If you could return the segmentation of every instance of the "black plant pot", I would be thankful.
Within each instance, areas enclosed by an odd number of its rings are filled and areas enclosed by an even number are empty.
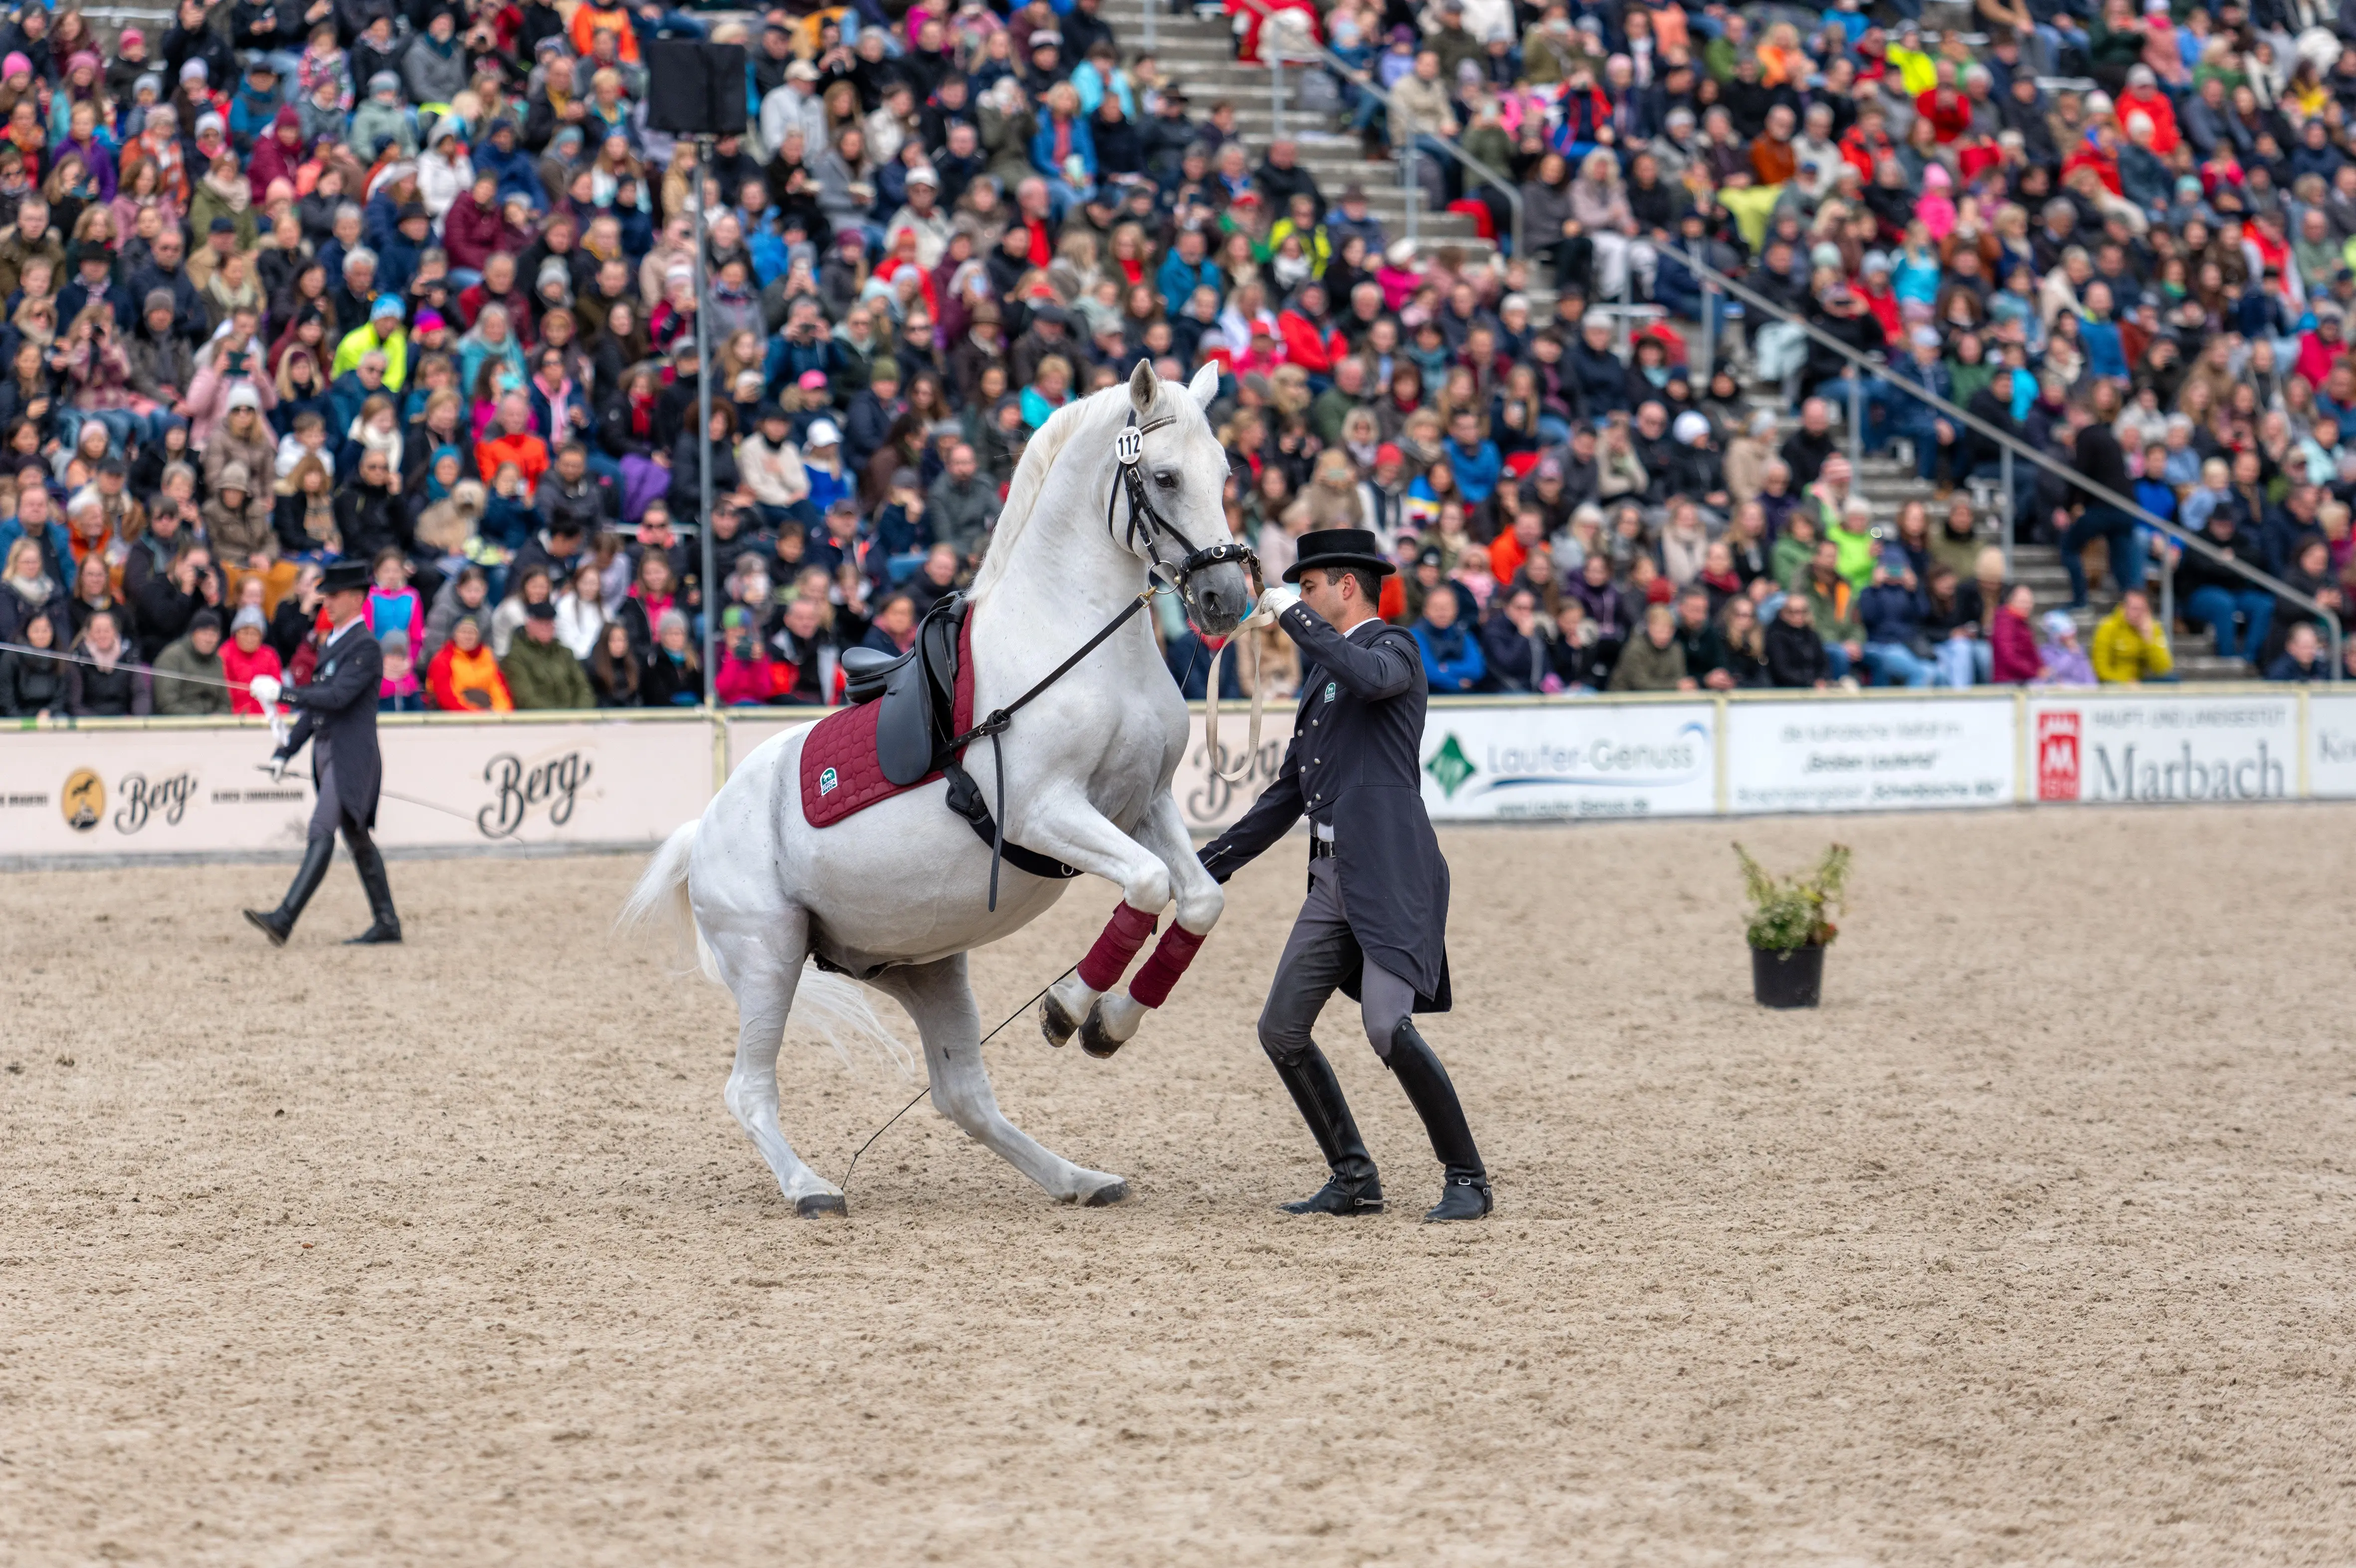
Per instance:
[[[1754,998],[1760,1005],[1780,1009],[1815,1007],[1820,1004],[1825,951],[1822,944],[1813,944],[1784,951],[1752,948]]]

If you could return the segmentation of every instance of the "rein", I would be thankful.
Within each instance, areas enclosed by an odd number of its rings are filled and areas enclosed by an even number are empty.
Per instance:
[[[1175,421],[1168,414],[1141,425],[1133,408],[1116,443],[1119,481],[1108,494],[1107,529],[1117,540],[1114,509],[1124,489],[1130,504],[1127,544],[1133,552],[1142,538],[1150,564],[1148,575],[1162,577],[1191,614],[1194,605],[1188,585],[1194,573],[1206,566],[1229,562],[1242,562],[1250,575],[1255,600],[1265,587],[1258,554],[1240,541],[1229,540],[1199,550],[1153,506],[1141,473],[1143,435]],[[1205,744],[1208,766],[1225,783],[1239,783],[1248,775],[1260,746],[1265,699],[1259,643],[1255,636],[1251,641],[1253,682],[1248,744],[1244,758],[1232,772],[1224,764],[1218,736],[1219,691],[1226,642],[1214,651],[1206,686]],[[1173,572],[1158,548],[1164,536],[1189,552]]]

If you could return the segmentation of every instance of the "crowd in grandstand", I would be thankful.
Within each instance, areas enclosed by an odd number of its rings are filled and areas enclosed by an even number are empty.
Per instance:
[[[1909,393],[1930,391],[2337,614],[2356,549],[2356,366],[2345,341],[2356,295],[2356,19],[2310,0],[2033,0],[1685,7],[1631,0],[1229,0],[1246,62],[1277,39],[1308,69],[1310,110],[1472,220],[1494,243],[1420,249],[1386,228],[1357,183],[1328,189],[1288,139],[1247,145],[1229,102],[1201,103],[1087,0],[780,5],[711,34],[748,47],[748,124],[717,144],[698,230],[695,146],[647,123],[647,45],[707,28],[655,0],[183,0],[169,28],[104,35],[72,5],[25,5],[0,37],[0,714],[46,715],[252,712],[238,682],[308,671],[326,562],[368,560],[390,710],[834,702],[845,647],[905,648],[932,604],[970,581],[1024,443],[1058,408],[1150,359],[1173,379],[1218,362],[1232,521],[1274,577],[1308,529],[1370,526],[1398,556],[1383,610],[1415,631],[1437,693],[2169,680],[2174,660],[2154,575],[2171,573],[2175,618],[2274,679],[2329,674],[2318,615],[2033,464],[2015,467],[2018,536],[2060,544],[2076,602],[2045,607],[2008,569],[1969,484],[1997,473],[1997,444]],[[1904,443],[1936,497],[1882,514],[1858,491],[1840,421],[1854,402],[1868,451]],[[1700,263],[1869,357],[1864,368],[1769,313],[1704,297]],[[1157,625],[1175,678],[1200,694],[1207,652],[1166,600]],[[1274,637],[1225,675],[1286,693],[1298,670]],[[1502,191],[1465,176],[1450,145],[1521,181],[1522,255]],[[2092,545],[2123,596],[2081,639]],[[1601,306],[1662,306],[1633,338]],[[1688,371],[1707,304],[1718,363]]]

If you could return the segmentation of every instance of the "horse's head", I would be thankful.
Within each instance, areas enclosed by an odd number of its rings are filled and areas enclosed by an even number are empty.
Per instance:
[[[1190,618],[1201,632],[1219,638],[1232,633],[1251,608],[1250,553],[1228,531],[1224,496],[1228,459],[1204,413],[1218,392],[1217,366],[1205,363],[1187,387],[1160,380],[1148,360],[1140,360],[1128,385],[1140,438],[1130,499],[1136,517],[1128,536],[1132,547],[1182,592]]]

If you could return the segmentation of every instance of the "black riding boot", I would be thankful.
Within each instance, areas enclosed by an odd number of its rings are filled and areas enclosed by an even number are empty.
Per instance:
[[[368,898],[373,923],[365,933],[348,940],[346,945],[399,944],[402,940],[401,927],[392,900],[385,864],[369,834],[348,822],[345,828],[345,837]]]
[[[1437,1157],[1444,1166],[1445,1187],[1440,1202],[1425,1214],[1427,1222],[1484,1218],[1493,1208],[1492,1190],[1454,1088],[1440,1060],[1408,1019],[1402,1019],[1395,1031],[1388,1063],[1426,1127]]]
[[[1333,1176],[1321,1190],[1307,1199],[1280,1206],[1287,1213],[1360,1215],[1382,1213],[1384,1203],[1376,1166],[1369,1156],[1327,1058],[1312,1043],[1290,1063],[1272,1055],[1270,1058],[1326,1159]]]
[[[305,905],[322,882],[333,857],[335,840],[331,834],[308,838],[304,858],[280,906],[273,911],[243,910],[244,917],[268,937],[273,946],[284,946]]]

